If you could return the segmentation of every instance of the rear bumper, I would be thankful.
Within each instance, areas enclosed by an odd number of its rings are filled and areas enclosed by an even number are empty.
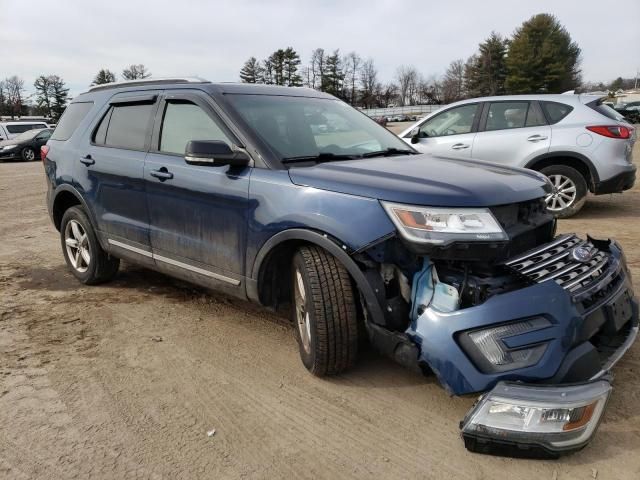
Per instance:
[[[632,188],[636,179],[636,165],[630,165],[628,169],[616,175],[609,179],[596,183],[593,194],[597,195],[614,193],[618,193]]]

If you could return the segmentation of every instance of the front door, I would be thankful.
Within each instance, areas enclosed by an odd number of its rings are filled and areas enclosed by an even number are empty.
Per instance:
[[[424,122],[419,127],[419,134],[417,138],[417,143],[413,143],[413,147],[422,152],[449,157],[467,158],[471,156],[480,109],[479,104],[464,104],[438,113]]]
[[[144,174],[150,220],[150,236],[154,259],[158,268],[189,280],[223,289],[238,290],[244,274],[244,261],[246,246],[247,216],[250,167],[234,168],[227,166],[196,166],[185,163],[185,147],[190,140],[215,140],[224,141],[231,145],[239,143],[219,118],[210,98],[202,92],[191,90],[165,95],[156,117],[151,150],[145,162]]]

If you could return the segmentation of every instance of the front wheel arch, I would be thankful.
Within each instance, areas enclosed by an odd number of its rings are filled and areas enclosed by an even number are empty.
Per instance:
[[[271,237],[261,248],[256,256],[247,285],[247,295],[251,300],[263,305],[274,306],[273,303],[278,301],[278,296],[269,290],[272,269],[276,264],[276,278],[285,278],[277,274],[283,268],[289,269],[294,253],[301,245],[310,244],[321,247],[336,258],[348,272],[362,296],[367,308],[368,318],[374,323],[385,325],[384,315],[373,289],[358,265],[347,252],[347,247],[336,239],[326,234],[311,230],[295,228],[283,231]]]

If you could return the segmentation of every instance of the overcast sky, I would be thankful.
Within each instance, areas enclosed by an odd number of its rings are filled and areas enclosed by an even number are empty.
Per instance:
[[[197,75],[215,81],[236,81],[243,62],[250,56],[264,58],[277,48],[292,46],[306,63],[313,48],[338,49],[344,53],[355,51],[364,57],[372,57],[378,67],[380,80],[389,82],[400,64],[413,64],[426,76],[443,74],[450,61],[474,54],[478,45],[492,30],[508,36],[525,20],[537,13],[548,12],[556,15],[582,49],[584,80],[609,81],[619,76],[633,77],[640,66],[640,0],[607,3],[591,0],[486,1],[466,0],[438,2],[423,0],[235,0],[231,1],[197,0],[0,0],[0,79],[14,74],[23,77],[30,92],[35,78],[41,74],[58,74],[67,82],[73,95],[84,91],[100,68],[108,68],[120,75],[123,68],[131,63],[144,63],[155,77]]]

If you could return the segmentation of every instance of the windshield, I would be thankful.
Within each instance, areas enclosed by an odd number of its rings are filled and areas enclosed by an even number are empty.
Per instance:
[[[231,94],[226,97],[241,116],[277,154],[281,160],[319,157],[340,159],[361,157],[375,152],[388,151],[408,151],[413,153],[409,146],[393,134],[372,120],[346,104],[338,100],[304,97]]]
[[[609,118],[616,121],[624,121],[624,116],[619,113],[608,105],[604,104],[601,100],[588,105],[592,108],[592,109]]]

